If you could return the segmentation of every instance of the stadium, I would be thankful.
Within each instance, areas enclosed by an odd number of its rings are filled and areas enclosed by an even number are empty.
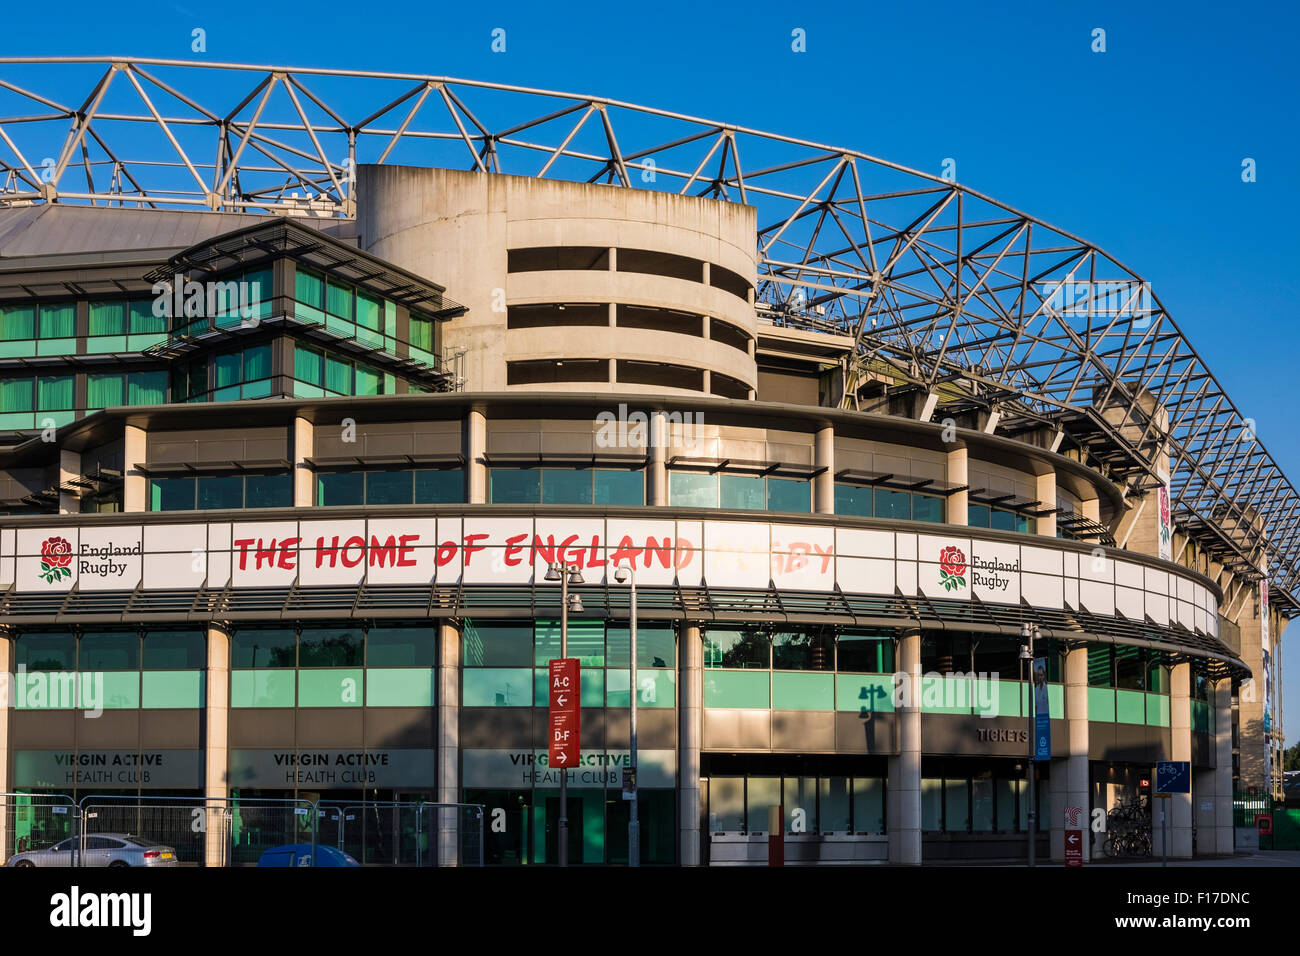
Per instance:
[[[635,767],[641,863],[689,866],[998,860],[1064,861],[1069,830],[1086,832],[1084,858],[1126,852],[1213,857],[1247,846],[1232,817],[1236,794],[1281,794],[1280,636],[1298,606],[1300,508],[1295,489],[1144,279],[1091,243],[961,185],[852,150],[595,97],[428,76],[119,58],[8,59],[0,60],[0,664],[11,694],[0,714],[1,856],[42,847],[130,807],[134,826],[200,809],[214,822],[182,858],[211,865],[247,862],[294,830],[371,862],[516,865],[629,862],[625,769]],[[560,771],[548,764],[547,669],[564,631],[581,668],[580,765]],[[1190,763],[1190,791],[1169,797],[1167,836],[1150,809],[1155,764]],[[270,806],[285,808],[285,826],[254,825]]]

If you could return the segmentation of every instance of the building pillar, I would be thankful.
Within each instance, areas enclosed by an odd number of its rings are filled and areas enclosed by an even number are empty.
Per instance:
[[[1191,665],[1186,661],[1170,667],[1170,727],[1171,731],[1170,760],[1190,762],[1192,755],[1190,707],[1190,689]],[[1169,857],[1188,859],[1192,857],[1192,794],[1188,793],[1160,799],[1167,806],[1169,839]],[[1153,828],[1159,825],[1159,819],[1153,816]]]
[[[969,491],[968,450],[965,446],[951,448],[947,455],[947,481],[951,484],[960,486],[961,490],[951,493],[946,499],[946,523],[963,526],[968,524]]]
[[[487,468],[482,459],[486,451],[486,418],[483,409],[475,407],[466,413],[464,441],[465,447],[464,455],[465,465],[467,504],[487,504],[488,482]]]
[[[835,486],[835,456],[834,451],[835,435],[833,426],[820,427],[816,433],[814,465],[822,471],[813,478],[814,512],[820,514],[834,514],[835,510],[834,490]]]
[[[1235,853],[1235,832],[1233,810],[1232,714],[1232,682],[1230,678],[1222,678],[1213,685],[1213,733],[1215,758],[1214,821],[1216,852],[1222,854]]]
[[[921,636],[918,630],[903,632],[899,642],[899,667],[907,691],[896,710],[899,733],[898,755],[888,759],[887,819],[889,862],[916,865],[922,863],[921,818],[921,713],[920,704],[921,662]]]
[[[683,624],[680,629],[678,691],[679,862],[683,866],[701,866],[701,844],[700,823],[701,811],[700,784],[703,702],[703,642],[699,625]]]
[[[668,442],[669,438],[665,413],[661,410],[651,411],[649,443],[649,460],[647,468],[647,503],[652,506],[667,506],[669,502],[668,475],[666,466]]]
[[[140,513],[148,510],[147,491],[147,480],[145,474],[138,467],[146,462],[147,445],[145,429],[126,423],[123,430],[123,511],[129,513]]]
[[[314,503],[314,473],[307,459],[314,455],[314,426],[310,421],[296,416],[293,422],[292,446],[293,507],[311,507]]]
[[[1052,792],[1060,795],[1060,805],[1053,801],[1050,825],[1052,859],[1064,861],[1065,829],[1082,829],[1083,846],[1082,851],[1085,862],[1091,857],[1090,825],[1091,821],[1089,769],[1088,682],[1088,651],[1086,646],[1070,648],[1066,653],[1064,673],[1065,714],[1067,730],[1067,755],[1065,759],[1053,762]],[[1067,820],[1067,808],[1079,808],[1077,823]]]
[[[80,476],[81,472],[81,456],[78,452],[60,448],[59,454],[58,499],[59,514],[74,514],[80,512],[80,498],[76,492],[69,492],[64,490],[70,481]]]
[[[459,776],[459,728],[461,636],[458,627],[443,621],[438,628],[438,660],[436,697],[437,719],[437,771],[438,789],[437,802],[444,804],[462,803]],[[459,865],[461,811],[458,807],[439,810],[436,850],[438,865]],[[491,821],[484,819],[482,823],[484,834]],[[478,860],[468,860],[469,865],[476,865]]]
[[[228,865],[226,857],[230,851],[229,811],[228,743],[231,647],[231,635],[225,624],[213,621],[207,628],[207,655],[205,701],[205,731],[204,740],[206,816],[205,865],[211,867]]]
[[[1056,475],[1054,471],[1036,477],[1036,484],[1035,497],[1047,510],[1056,508],[1057,492]],[[1049,514],[1038,516],[1036,520],[1036,534],[1056,538],[1056,519],[1054,511]]]

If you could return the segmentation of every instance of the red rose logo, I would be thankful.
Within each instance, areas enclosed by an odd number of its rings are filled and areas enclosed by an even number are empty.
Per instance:
[[[964,577],[967,567],[965,555],[960,549],[954,546],[943,548],[939,555],[940,571],[940,582],[946,590],[950,591],[965,585]]]
[[[41,547],[41,572],[39,576],[49,584],[71,577],[72,550],[68,541],[64,537],[55,536],[45,540]]]

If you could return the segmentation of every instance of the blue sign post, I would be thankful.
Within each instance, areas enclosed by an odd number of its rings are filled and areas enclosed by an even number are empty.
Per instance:
[[[1175,794],[1190,794],[1190,763],[1185,761],[1158,761],[1156,765],[1154,796],[1159,799],[1168,799]],[[1167,803],[1161,803],[1162,851],[1162,866],[1167,866],[1168,844],[1167,813]]]

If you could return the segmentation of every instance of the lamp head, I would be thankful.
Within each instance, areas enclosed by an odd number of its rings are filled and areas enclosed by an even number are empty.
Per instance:
[[[572,594],[569,598],[569,611],[572,613],[582,613],[585,609],[578,594]]]
[[[568,568],[569,574],[568,582],[570,586],[577,585],[581,585],[585,583],[583,577],[579,568],[575,565]]]
[[[547,571],[544,576],[544,580],[551,582],[556,582],[560,581],[560,567],[557,563],[553,562],[548,565]]]

